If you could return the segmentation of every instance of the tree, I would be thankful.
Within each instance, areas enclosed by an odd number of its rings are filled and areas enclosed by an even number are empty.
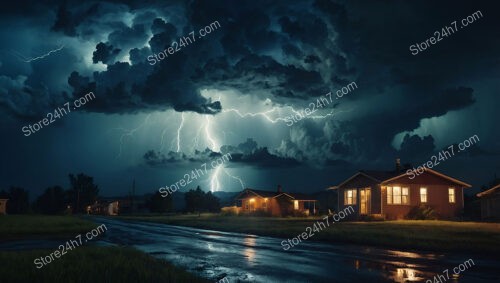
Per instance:
[[[93,178],[82,173],[77,175],[69,174],[70,184],[70,188],[68,192],[70,203],[71,201],[73,211],[76,213],[85,213],[87,206],[94,204],[97,199],[99,191],[98,186],[93,183]]]
[[[18,187],[11,187],[8,192],[4,191],[0,191],[0,198],[7,198],[8,200],[6,210],[7,214],[26,214],[29,210],[29,193],[25,189]]]
[[[205,211],[214,212],[220,212],[220,200],[210,192],[206,193],[202,191],[199,185],[196,190],[192,190],[188,191],[185,195],[186,207],[186,211],[191,212],[207,212]]]
[[[68,203],[67,194],[60,186],[54,186],[46,189],[43,194],[39,196],[35,202],[35,211],[45,214],[62,214],[65,210]]]
[[[151,212],[162,213],[170,211],[172,211],[173,206],[172,195],[168,195],[165,197],[161,197],[163,196],[159,193],[161,192],[156,192],[150,199],[148,205],[149,208]]]
[[[220,206],[220,202],[219,198],[218,198],[210,192],[207,192],[205,195],[204,203],[204,207],[207,211],[212,212],[220,212],[221,207]]]

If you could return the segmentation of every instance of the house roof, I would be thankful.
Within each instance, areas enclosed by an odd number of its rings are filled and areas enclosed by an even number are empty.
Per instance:
[[[460,185],[466,188],[470,188],[473,187],[469,184],[441,173],[429,168],[425,168],[425,171],[440,177],[448,180],[452,182]],[[382,183],[386,183],[399,178],[407,175],[406,172],[399,175],[383,181]]]
[[[477,194],[478,197],[481,197],[489,195],[495,193],[496,191],[500,191],[500,184],[497,185],[487,190]]]
[[[306,194],[298,193],[281,192],[273,191],[259,190],[248,188],[244,190],[240,193],[236,197],[237,200],[243,193],[248,192],[254,193],[257,196],[265,198],[273,198],[277,197],[281,195],[286,195],[296,200],[309,200],[313,201],[314,199],[310,196]]]
[[[395,170],[391,171],[364,170],[363,170],[361,170],[337,186],[330,187],[329,189],[336,189],[342,186],[350,181],[356,177],[362,175],[371,179],[378,183],[383,184],[397,179],[407,175],[406,172],[396,171]],[[438,176],[442,178],[446,179],[454,183],[459,184],[470,189],[471,185],[436,171],[429,168],[425,168],[425,171]]]

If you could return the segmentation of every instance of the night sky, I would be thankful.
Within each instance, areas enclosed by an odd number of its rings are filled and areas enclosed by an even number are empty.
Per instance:
[[[279,183],[285,191],[315,192],[338,184],[361,169],[392,170],[396,159],[416,166],[426,162],[440,150],[476,135],[481,140],[463,152],[444,161],[433,169],[472,184],[474,192],[500,174],[499,108],[500,70],[500,5],[489,1],[371,1],[84,1],[17,1],[0,7],[0,149],[0,190],[17,185],[29,190],[32,198],[53,184],[68,187],[68,174],[84,173],[93,176],[103,196],[126,195],[135,179],[138,193],[149,193],[181,180],[185,174],[226,153],[231,153],[232,159],[192,183],[183,190],[196,187],[214,191],[238,191],[245,187],[274,190]],[[423,42],[439,30],[476,12],[481,11],[483,17],[415,55],[409,49],[411,45]],[[21,128],[42,120],[48,113],[91,92],[96,98],[26,137]],[[329,92],[334,92],[351,83],[356,82],[356,89],[290,126],[287,117],[308,107]],[[148,56],[161,52],[183,37],[188,37],[193,30],[197,40],[151,66]],[[198,38],[198,31],[217,21],[221,25],[205,36]]]

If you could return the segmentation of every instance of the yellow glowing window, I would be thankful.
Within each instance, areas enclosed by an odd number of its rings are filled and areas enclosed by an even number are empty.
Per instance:
[[[355,205],[356,203],[356,189],[352,189],[344,191],[344,204],[347,205]]]
[[[294,210],[298,210],[299,208],[299,204],[298,200],[294,200]]]
[[[455,189],[453,188],[449,188],[448,191],[449,199],[449,203],[455,203]]]
[[[395,186],[393,187],[387,187],[387,203],[390,204],[409,204],[409,188],[405,187],[401,188],[400,186]]]
[[[420,188],[420,199],[421,203],[427,203],[427,188]]]

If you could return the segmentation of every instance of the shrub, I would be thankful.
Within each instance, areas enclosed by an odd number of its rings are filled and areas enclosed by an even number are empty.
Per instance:
[[[406,218],[408,219],[415,220],[433,220],[437,219],[437,216],[435,211],[432,207],[425,205],[421,205],[419,206],[415,206],[411,209]]]

